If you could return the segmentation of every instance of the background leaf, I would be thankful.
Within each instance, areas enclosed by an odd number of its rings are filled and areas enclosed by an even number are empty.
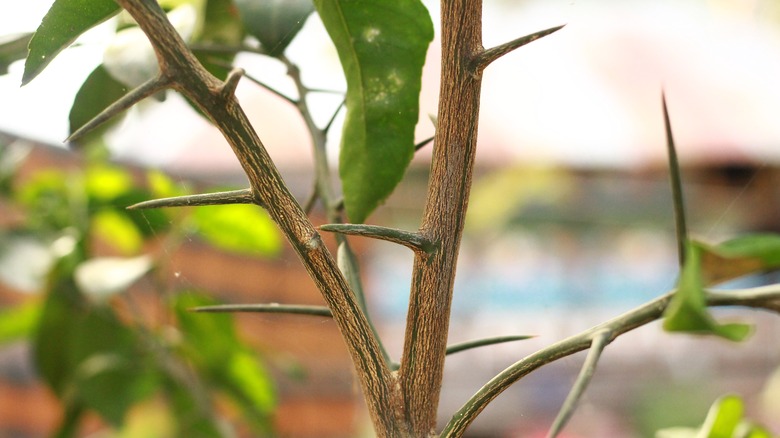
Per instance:
[[[246,31],[259,40],[263,47],[270,56],[276,56],[281,55],[303,26],[307,18],[314,10],[311,0],[234,0],[238,8]]]
[[[414,149],[414,129],[418,119],[422,68],[429,43],[433,37],[433,28],[427,9],[417,0],[341,0],[315,0],[315,5],[329,34],[336,47],[347,81],[346,105],[347,109],[341,144],[340,169],[346,210],[352,222],[361,223],[393,190],[400,181],[413,155]]]
[[[200,207],[195,210],[194,218],[199,233],[205,240],[219,248],[230,251],[251,255],[272,256],[278,254],[282,246],[282,240],[275,225],[265,212],[255,206],[247,205],[221,205],[210,207]]]
[[[233,316],[229,314],[209,314],[195,313],[188,310],[194,307],[219,304],[215,299],[189,292],[178,296],[175,305],[177,318],[184,340],[182,347],[185,355],[189,357],[195,367],[216,387],[231,397],[244,411],[257,429],[266,432],[270,431],[270,415],[277,402],[271,378],[258,360],[252,349],[240,340],[234,326]]]
[[[23,304],[0,311],[0,345],[4,343],[10,342],[30,337],[36,328],[41,311],[41,304],[40,300],[30,300]]]
[[[115,15],[120,9],[119,5],[112,0],[56,0],[45,16],[32,38],[29,45],[29,53],[25,65],[22,81],[22,85],[27,84],[39,74],[54,58],[60,52],[66,48],[87,30]]]
[[[17,34],[0,36],[0,75],[7,74],[9,66],[14,62],[18,60],[23,59],[27,56],[28,48],[28,44],[33,34],[31,33],[23,33]]]
[[[82,85],[76,95],[69,114],[69,132],[72,133],[81,127],[110,105],[119,99],[128,91],[127,87],[112,77],[101,64],[91,72]],[[98,135],[102,134],[109,125],[105,124],[98,130]],[[117,116],[109,123],[113,123],[122,116]]]

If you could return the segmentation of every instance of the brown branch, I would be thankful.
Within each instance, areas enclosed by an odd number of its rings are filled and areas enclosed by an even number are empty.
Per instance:
[[[185,95],[219,128],[239,160],[250,182],[253,192],[268,206],[268,213],[288,239],[323,296],[340,330],[352,359],[367,403],[368,410],[379,436],[402,436],[406,434],[405,424],[399,417],[401,408],[395,380],[383,356],[377,340],[366,318],[335,261],[306,215],[290,192],[263,145],[231,91],[232,85],[226,85],[203,68],[168,21],[155,0],[117,0],[134,18],[150,40],[156,52],[161,71],[173,80],[173,88]]]
[[[442,58],[439,105],[427,199],[419,234],[439,248],[432,253],[416,253],[415,258],[403,353],[399,374],[405,405],[405,411],[415,437],[427,436],[434,431],[441,388],[456,265],[471,183],[476,146],[481,78],[471,66],[470,61],[474,55],[482,51],[481,34],[482,0],[441,1],[441,36]]]

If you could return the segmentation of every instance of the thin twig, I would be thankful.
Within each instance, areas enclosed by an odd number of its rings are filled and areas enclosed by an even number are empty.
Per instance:
[[[127,207],[127,209],[147,209],[169,207],[185,207],[209,205],[244,204],[260,203],[254,196],[250,188],[238,190],[214,193],[190,195],[157,199],[145,201]]]
[[[328,317],[332,317],[332,313],[328,307],[324,306],[300,305],[284,305],[276,303],[268,304],[230,304],[206,306],[192,308],[191,310],[197,312],[220,313],[251,312],[256,313],[281,313]]]
[[[599,360],[603,351],[611,337],[611,331],[605,330],[594,335],[590,349],[579,374],[552,425],[547,437],[552,438],[557,437],[574,412],[580,399],[588,385],[596,369]]]
[[[506,55],[512,51],[561,29],[566,25],[562,25],[544,30],[528,35],[516,39],[495,47],[483,51],[476,56],[472,62],[472,67],[474,72],[479,73],[491,63],[502,56]]]
[[[137,87],[129,92],[106,108],[75,131],[64,141],[67,142],[73,142],[78,140],[104,123],[115,116],[131,107],[142,100],[170,86],[172,81],[166,76],[161,74]]]
[[[445,355],[449,355],[475,348],[503,343],[525,340],[533,338],[535,336],[523,335],[515,335],[513,336],[504,336],[487,338],[450,345],[446,349]]]
[[[662,91],[662,103],[668,155],[672,195],[674,208],[675,226],[676,236],[678,251],[678,261],[681,268],[685,261],[686,244],[688,240],[688,231],[686,223],[686,217],[681,178],[681,172],[677,155],[669,117],[665,95]]]

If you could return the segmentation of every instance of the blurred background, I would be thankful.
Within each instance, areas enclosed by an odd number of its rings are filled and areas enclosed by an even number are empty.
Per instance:
[[[714,243],[743,232],[780,231],[780,85],[780,4],[770,0],[629,1],[579,0],[513,1],[485,0],[484,23],[486,48],[561,23],[567,27],[496,62],[485,71],[476,175],[456,281],[450,342],[513,334],[536,335],[530,340],[461,353],[448,359],[441,405],[442,421],[497,372],[535,350],[633,308],[673,288],[676,280],[677,260],[661,106],[662,89],[666,96],[681,163],[691,233]],[[699,425],[715,397],[732,392],[743,396],[751,417],[780,432],[780,352],[775,345],[780,329],[776,316],[737,309],[718,309],[717,317],[755,321],[755,334],[744,344],[666,333],[655,323],[620,338],[607,348],[593,382],[564,437],[651,437],[659,427]],[[239,331],[260,351],[277,383],[278,399],[274,422],[281,437],[336,437],[365,435],[368,425],[352,379],[349,359],[332,321],[300,316],[238,315]],[[21,177],[40,169],[84,166],[83,158],[64,149],[69,108],[82,80],[100,61],[109,29],[96,28],[60,56],[33,82],[19,89],[22,65],[16,62],[0,80],[0,141],[4,152],[24,150]],[[246,185],[241,169],[221,135],[171,92],[165,102],[146,102],[105,137],[112,159],[135,172],[150,168],[163,170],[182,188]],[[176,288],[201,288],[227,302],[270,302],[320,304],[322,299],[287,246],[270,256],[230,253],[191,239],[169,255],[165,273]],[[543,437],[576,376],[585,355],[575,355],[533,373],[497,399],[469,430],[469,436]],[[309,138],[296,110],[285,101],[244,80],[236,93],[297,198],[306,200],[313,184]],[[390,244],[355,239],[370,307],[392,356],[400,357],[412,262],[410,251]],[[0,348],[0,436],[43,437],[59,419],[56,401],[36,379],[29,358],[29,346],[17,341]],[[312,88],[345,89],[337,56],[315,14],[286,53],[300,66],[304,82]],[[412,230],[420,224],[431,147],[419,151],[400,187],[368,222]],[[424,71],[419,141],[434,133],[427,114],[436,114],[439,47],[434,39]],[[52,2],[29,1],[0,13],[2,34],[34,30]],[[251,74],[286,93],[294,89],[280,63],[258,56],[240,56],[235,62]],[[7,280],[0,285],[0,305],[8,307],[24,301],[31,293]],[[321,125],[327,121],[342,98],[325,94],[310,102]],[[769,276],[739,280],[732,287],[778,280]],[[339,129],[333,129],[330,152],[336,163]],[[137,286],[150,309],[161,305]],[[437,4],[425,1],[438,28]],[[323,223],[322,212],[314,210],[314,223]]]

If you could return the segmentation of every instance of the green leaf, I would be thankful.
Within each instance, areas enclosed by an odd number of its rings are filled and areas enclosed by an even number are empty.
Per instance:
[[[123,212],[115,210],[103,210],[93,215],[90,222],[91,228],[91,233],[95,236],[99,237],[101,241],[107,243],[114,248],[118,250],[124,255],[130,255],[137,254],[141,249],[143,242],[143,237],[140,231],[133,221]]]
[[[27,84],[39,74],[54,58],[60,52],[67,47],[86,31],[116,14],[120,9],[119,5],[112,0],[56,0],[43,19],[41,24],[31,39],[29,46],[29,53],[25,65],[22,81],[22,85]]]
[[[205,240],[219,248],[240,253],[253,255],[274,256],[281,250],[282,241],[277,228],[268,215],[263,211],[255,206],[249,205],[223,205],[225,206],[203,207],[196,208],[194,218],[199,233]]]
[[[154,392],[159,377],[147,367],[142,358],[127,355],[122,352],[118,353],[108,352],[93,355],[81,363],[76,373],[73,384],[77,388],[79,400],[87,406],[97,412],[112,425],[119,426],[124,422],[125,415],[134,404],[149,396]]]
[[[700,432],[700,434],[709,438],[732,438],[737,427],[742,419],[744,408],[742,400],[736,396],[730,395],[719,398],[710,409]]]
[[[109,106],[121,98],[128,90],[126,86],[113,78],[105,69],[102,64],[100,65],[91,72],[82,85],[76,95],[69,114],[69,131],[71,134],[77,130]],[[99,133],[104,132],[109,125],[105,125],[100,129]],[[110,123],[114,123],[121,117],[117,116]]]
[[[189,292],[178,297],[175,304],[177,319],[184,338],[183,347],[184,354],[211,384],[227,394],[247,413],[246,418],[250,419],[259,430],[267,431],[270,426],[269,416],[276,402],[272,381],[252,350],[239,339],[235,329],[232,314],[204,314],[191,312],[189,308],[219,304],[216,300]]]
[[[774,234],[755,234],[738,237],[716,245],[710,245],[699,242],[693,243],[702,248],[702,266],[704,279],[706,284],[711,284],[769,270],[780,268],[780,235]]]
[[[78,260],[77,256],[59,260],[50,277],[49,288],[33,343],[37,370],[58,397],[70,408],[77,409],[82,406],[95,410],[108,421],[114,424],[121,422],[127,409],[135,402],[150,394],[154,387],[153,383],[154,375],[148,365],[135,332],[123,325],[110,308],[91,305],[79,291],[73,279],[73,266]]]
[[[24,59],[27,55],[27,46],[33,34],[31,33],[23,33],[19,34],[0,36],[0,75],[4,75],[8,73],[8,69],[11,64],[17,60]]]
[[[32,300],[25,303],[0,311],[0,344],[14,341],[30,337],[36,329],[41,312],[42,306],[40,300]]]
[[[373,210],[390,195],[401,179],[414,153],[414,130],[418,119],[422,69],[428,46],[433,37],[433,28],[428,12],[419,0],[315,0],[315,5],[329,34],[336,47],[347,81],[346,107],[347,111],[343,130],[340,155],[340,175],[343,186],[345,207],[351,222],[362,223]]]
[[[303,26],[307,18],[314,10],[311,0],[234,0],[238,8],[245,28],[248,33],[258,39],[267,53],[271,56],[281,55]]]
[[[694,244],[688,244],[686,250],[685,265],[683,266],[677,290],[665,312],[663,327],[668,331],[684,332],[700,334],[714,334],[733,341],[740,341],[745,339],[751,331],[751,326],[743,324],[720,324],[716,322],[707,309],[702,274],[701,257],[702,249]]]

